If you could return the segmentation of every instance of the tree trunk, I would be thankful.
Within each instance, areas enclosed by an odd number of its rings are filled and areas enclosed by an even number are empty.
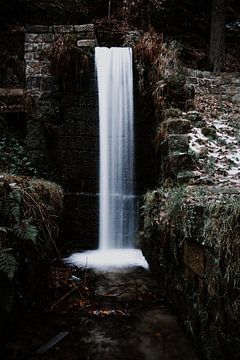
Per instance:
[[[212,0],[212,13],[211,36],[210,43],[209,58],[209,62],[212,69],[215,72],[223,71],[225,63],[225,27],[226,5],[226,0]]]
[[[109,0],[108,5],[108,22],[110,22],[111,18],[111,0]]]

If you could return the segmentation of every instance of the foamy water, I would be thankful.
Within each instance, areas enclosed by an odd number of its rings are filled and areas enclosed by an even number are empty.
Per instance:
[[[148,265],[143,255],[142,254],[141,250],[135,249],[111,249],[109,250],[104,250],[88,251],[81,253],[76,253],[72,255],[67,259],[66,258],[67,263],[80,267],[85,268],[89,268],[102,270],[112,268],[112,270],[121,268],[139,266],[148,269]]]

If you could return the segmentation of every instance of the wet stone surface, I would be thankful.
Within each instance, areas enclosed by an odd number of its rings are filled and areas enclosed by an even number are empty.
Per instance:
[[[79,292],[79,299],[75,297],[71,300],[73,304],[78,301],[85,305],[73,310],[61,308],[61,312],[56,306],[55,311],[38,313],[28,313],[22,323],[18,325],[18,329],[7,346],[4,359],[36,359],[61,360],[65,359],[72,360],[78,359],[87,360],[159,360],[178,360],[193,360],[197,359],[192,346],[183,331],[176,318],[159,294],[158,287],[148,271],[140,267],[123,270],[92,273],[90,285],[93,291],[85,303],[82,299],[86,296]],[[70,332],[67,336],[40,356],[36,353],[37,349],[61,332]]]

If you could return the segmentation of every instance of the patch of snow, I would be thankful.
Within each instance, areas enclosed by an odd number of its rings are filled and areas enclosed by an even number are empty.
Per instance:
[[[233,168],[235,169],[227,170],[227,172],[228,174],[233,176],[234,175],[238,175],[240,171],[240,169],[238,168]]]

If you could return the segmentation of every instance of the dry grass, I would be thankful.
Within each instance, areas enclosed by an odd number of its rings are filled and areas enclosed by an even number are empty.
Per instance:
[[[185,110],[188,107],[191,94],[186,85],[186,80],[178,56],[179,50],[177,44],[173,42],[167,45],[163,41],[163,34],[157,34],[154,29],[150,29],[149,32],[145,33],[134,48],[137,61],[139,90],[142,95],[145,95],[150,93],[157,113],[162,110],[169,107],[181,108]]]
[[[77,41],[74,35],[68,35],[59,35],[52,44],[52,45],[48,51],[48,56],[50,60],[50,70],[52,74],[62,80],[74,82],[76,83],[87,78],[89,74],[90,66],[90,54],[84,50],[80,48],[78,48],[76,43]]]

